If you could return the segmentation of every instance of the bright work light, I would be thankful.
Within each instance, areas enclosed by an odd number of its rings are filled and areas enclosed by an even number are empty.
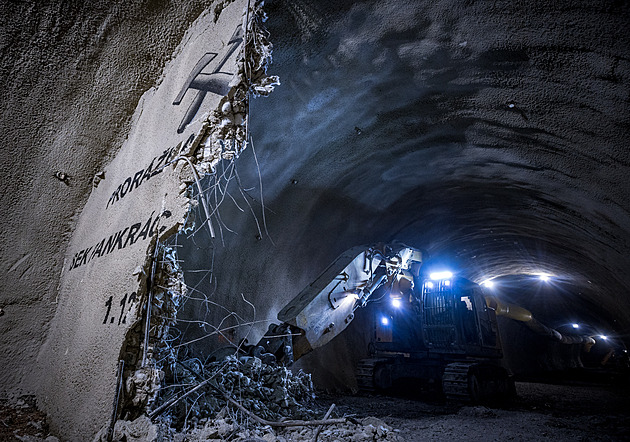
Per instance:
[[[452,272],[448,271],[442,271],[440,272],[434,272],[429,275],[430,279],[435,280],[449,279],[453,276]]]

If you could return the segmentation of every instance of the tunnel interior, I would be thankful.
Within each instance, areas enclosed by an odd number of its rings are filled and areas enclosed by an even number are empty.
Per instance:
[[[420,415],[446,414],[453,431],[434,421],[436,439],[467,439],[459,430],[475,423],[480,440],[522,437],[521,428],[543,428],[557,439],[608,434],[628,438],[630,238],[630,108],[630,4],[623,0],[524,1],[272,0],[264,2],[239,0],[72,2],[27,0],[0,5],[0,80],[4,87],[1,128],[4,140],[1,244],[0,343],[4,373],[0,382],[0,440],[24,431],[82,441],[118,425],[120,440],[129,440],[135,422],[150,433],[170,418],[173,431],[195,431],[228,409],[235,426],[254,421],[230,406],[224,387],[240,387],[246,370],[251,394],[258,405],[276,395],[267,418],[284,419],[315,395],[309,376],[325,399],[348,403],[348,414],[359,408],[367,423],[342,430],[357,433],[381,423],[368,419],[378,415],[416,435]],[[420,279],[440,269],[480,285],[495,302],[483,314],[508,305],[522,317],[526,308],[536,322],[497,317],[503,366],[527,387],[512,414],[469,407],[454,410],[447,401],[424,403],[359,393],[358,367],[373,356],[373,342],[392,299],[380,292],[355,314],[345,331],[287,368],[257,360],[254,346],[278,320],[278,313],[349,248],[377,244],[403,244],[423,252]],[[215,360],[227,361],[222,385],[205,383]],[[288,381],[300,386],[302,404],[284,408]],[[622,387],[589,388],[620,368]],[[263,391],[254,368],[274,373],[279,382]],[[565,382],[570,376],[589,385],[580,391],[537,381]],[[460,368],[447,366],[437,378],[448,379]],[[243,60],[249,56],[258,64],[252,77]],[[491,436],[486,418],[498,418]],[[197,182],[194,175],[214,170]]]
[[[443,2],[438,5],[416,2],[291,2],[279,0],[267,4],[267,28],[274,44],[272,74],[280,76],[281,85],[268,97],[251,101],[249,127],[253,142],[233,164],[224,165],[205,183],[223,196],[213,221],[220,231],[213,241],[203,229],[192,235],[181,234],[175,239],[187,282],[198,294],[182,308],[180,330],[197,354],[207,357],[218,348],[240,342],[256,343],[280,309],[345,250],[356,245],[398,241],[427,252],[424,270],[446,268],[479,284],[492,279],[494,294],[532,311],[536,318],[554,328],[576,323],[583,328],[567,332],[609,337],[618,350],[625,349],[630,324],[627,297],[630,239],[630,189],[626,180],[630,159],[627,147],[630,66],[627,3],[572,3],[562,12],[550,4]],[[323,388],[347,388],[353,385],[353,364],[367,352],[368,313],[363,314],[344,335],[300,361]],[[575,364],[521,326],[503,322],[505,351],[514,372],[562,369]],[[226,333],[209,333],[219,323]]]
[[[480,285],[495,302],[532,312],[535,323],[497,317],[504,365],[527,386],[507,426],[499,418],[491,437],[485,417],[502,417],[503,411],[449,409],[447,402],[423,404],[358,393],[357,369],[368,356],[390,298],[378,292],[339,336],[295,362],[291,371],[279,364],[264,366],[285,384],[291,374],[307,400],[314,391],[300,370],[310,373],[317,389],[337,402],[353,401],[368,417],[406,408],[427,415],[446,413],[456,429],[475,423],[484,440],[520,437],[519,428],[545,428],[551,434],[596,435],[601,428],[626,440],[630,434],[627,411],[630,263],[630,108],[630,4],[624,0],[521,1],[301,0],[224,0],[79,2],[24,0],[0,3],[0,82],[3,86],[1,129],[3,177],[0,259],[4,269],[0,286],[0,440],[13,438],[22,430],[46,437],[47,430],[68,440],[90,440],[98,431],[127,426],[144,414],[145,429],[156,430],[162,418],[182,419],[172,428],[183,431],[192,409],[210,423],[224,407],[237,416],[234,426],[251,420],[230,407],[220,384],[192,396],[217,359],[230,354],[225,386],[237,386],[256,362],[252,348],[278,319],[278,313],[350,247],[401,243],[422,251],[422,277],[441,269]],[[562,385],[537,384],[537,379],[563,380],[576,370],[599,379],[621,366],[625,388],[571,390]],[[286,389],[270,386],[277,412]],[[179,397],[178,406],[157,417],[156,409]],[[420,422],[413,416],[403,426],[413,435]],[[438,421],[436,439],[455,439],[448,433]],[[257,66],[252,75],[243,60],[249,56]],[[217,167],[197,184],[193,176]],[[268,418],[287,418],[269,408]],[[581,336],[589,345],[571,343]]]

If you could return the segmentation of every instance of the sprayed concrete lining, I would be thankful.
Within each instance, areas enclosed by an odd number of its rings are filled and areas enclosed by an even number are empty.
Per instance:
[[[127,335],[144,317],[147,293],[146,282],[151,270],[151,257],[157,241],[161,242],[184,225],[190,206],[188,185],[195,179],[188,160],[175,161],[185,152],[190,152],[207,118],[230,88],[229,84],[237,70],[235,60],[242,41],[243,7],[247,4],[241,1],[229,4],[215,21],[212,13],[204,13],[192,25],[165,70],[159,85],[144,94],[135,112],[129,134],[113,161],[95,177],[91,195],[80,216],[64,262],[58,305],[51,329],[38,359],[42,382],[39,392],[41,404],[50,417],[53,429],[71,440],[82,440],[95,433],[109,419],[116,389],[118,361]],[[140,360],[131,360],[138,367]]]
[[[251,126],[260,152],[269,230],[276,244],[258,239],[253,219],[235,216],[231,227],[241,235],[226,237],[226,247],[216,254],[220,295],[253,294],[261,317],[273,319],[274,313],[341,251],[353,245],[374,240],[400,239],[443,257],[473,280],[545,270],[569,280],[563,293],[526,291],[518,295],[532,310],[556,321],[579,318],[626,337],[628,328],[629,201],[627,144],[629,64],[628,2],[438,2],[278,0],[270,3],[270,29],[277,44],[276,72],[291,79],[271,101],[252,110],[258,117]],[[81,7],[54,2],[4,2],[0,19],[1,74],[5,96],[1,126],[7,148],[0,153],[6,174],[2,193],[3,223],[0,246],[3,277],[0,311],[0,338],[5,375],[0,380],[0,392],[36,391],[35,359],[56,307],[64,302],[57,292],[58,276],[79,253],[140,222],[142,230],[154,208],[123,224],[101,225],[112,228],[86,245],[73,242],[63,264],[64,253],[94,176],[123,142],[115,138],[128,132],[128,120],[142,92],[155,82],[183,32],[209,2],[198,1],[167,5],[159,2],[90,2]],[[340,340],[331,344],[335,356],[311,355],[320,378],[353,374],[337,370],[348,344]],[[68,271],[83,273],[120,253],[147,254],[149,239],[141,239],[123,248]],[[167,171],[146,181],[105,210],[109,211],[146,186],[167,176]],[[253,158],[240,158],[247,171],[241,179],[258,182]],[[189,265],[204,268],[206,257],[191,249]],[[49,345],[39,360],[64,358]],[[125,277],[132,281],[138,260],[131,259]],[[155,155],[151,153],[131,173],[147,167]],[[87,372],[89,353],[81,364]],[[42,382],[52,382],[44,370]],[[102,308],[110,298],[98,299]]]

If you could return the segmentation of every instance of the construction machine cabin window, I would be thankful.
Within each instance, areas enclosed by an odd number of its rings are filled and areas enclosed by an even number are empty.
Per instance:
[[[463,341],[468,344],[478,344],[478,337],[476,332],[475,319],[472,296],[468,294],[467,295],[459,297],[458,308],[458,314],[461,319],[461,333]]]
[[[433,347],[446,348],[456,344],[456,335],[453,314],[453,307],[452,284],[445,284],[446,280],[437,282],[426,282],[424,286],[424,313],[425,335],[428,345]]]

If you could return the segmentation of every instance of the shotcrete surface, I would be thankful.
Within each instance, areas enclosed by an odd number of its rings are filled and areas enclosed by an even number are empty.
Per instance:
[[[241,293],[258,307],[255,320],[274,320],[276,313],[343,251],[358,244],[397,240],[426,250],[432,258],[425,268],[448,267],[477,283],[493,277],[518,277],[508,296],[553,325],[579,321],[624,339],[630,328],[628,299],[630,251],[629,118],[630,37],[627,25],[630,15],[627,2],[405,2],[388,1],[362,2],[276,1],[268,5],[270,31],[275,47],[271,72],[279,75],[283,84],[268,99],[252,101],[250,124],[257,156],[248,150],[237,163],[243,188],[249,188],[259,222],[267,221],[260,241],[256,222],[227,201],[220,214],[236,235],[226,231],[224,243],[213,248],[202,248],[203,240],[181,252],[190,270],[213,267],[216,280],[206,276],[199,286],[228,308],[253,319],[252,309],[241,300]],[[332,342],[328,350],[309,355],[309,363],[325,382],[338,377],[338,385],[352,385],[351,363],[365,350],[358,326]],[[253,335],[246,327],[232,339],[255,342],[267,325],[260,324]],[[541,272],[555,276],[550,287],[542,287],[533,275]],[[226,313],[215,310],[206,315],[210,323],[219,323]],[[204,336],[204,330],[188,327],[191,338]],[[205,338],[211,348],[223,343]],[[193,284],[199,281],[191,271],[188,276]],[[258,168],[264,191],[259,190]]]
[[[358,244],[397,239],[429,251],[435,264],[448,265],[472,280],[545,271],[556,276],[560,289],[541,296],[528,289],[518,300],[544,317],[557,321],[583,316],[623,338],[630,328],[630,212],[630,153],[627,142],[630,125],[630,9],[626,1],[441,2],[279,0],[268,3],[268,27],[275,46],[273,71],[284,83],[268,99],[252,101],[250,127],[255,146],[237,160],[241,181],[260,223],[266,222],[259,232],[246,204],[237,208],[228,198],[220,213],[230,230],[211,247],[201,234],[181,253],[190,283],[245,319],[268,320],[343,251]],[[1,393],[33,392],[37,383],[32,368],[57,306],[59,279],[75,224],[92,188],[92,178],[112,160],[130,129],[131,116],[143,93],[156,83],[190,24],[210,2],[90,2],[80,5],[59,1],[2,2],[0,18],[0,80],[4,88],[0,132],[6,145],[0,154],[4,178],[1,199],[0,260],[3,267],[0,300]],[[351,331],[330,344],[333,351],[312,353],[308,366],[341,385],[352,383],[351,363],[359,354],[361,334]],[[257,341],[267,324],[259,323],[229,338]],[[213,267],[214,278],[202,280],[197,270]],[[204,309],[215,324],[226,312]],[[190,338],[205,334],[199,327],[189,327]],[[189,302],[186,314],[202,312]],[[257,307],[255,314],[240,294]],[[198,346],[207,355],[213,346]]]
[[[124,141],[132,114],[142,94],[157,81],[188,27],[211,2],[197,1],[176,4],[115,2],[92,2],[84,3],[23,1],[0,4],[0,79],[3,95],[0,129],[4,142],[0,162],[4,176],[1,198],[3,225],[0,231],[0,261],[3,269],[0,287],[0,340],[3,374],[0,378],[0,392],[33,392],[35,380],[31,378],[32,367],[57,305],[57,288],[70,238],[77,218],[91,191],[93,178],[113,157]],[[54,176],[59,171],[68,177],[63,181]]]

